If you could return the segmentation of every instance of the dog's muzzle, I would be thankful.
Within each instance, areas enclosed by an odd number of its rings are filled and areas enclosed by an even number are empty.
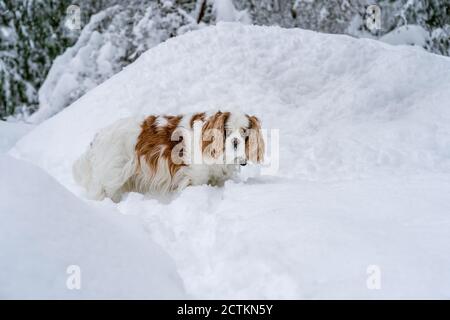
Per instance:
[[[245,159],[239,159],[238,161],[239,165],[244,166],[248,165],[247,164],[247,160]]]

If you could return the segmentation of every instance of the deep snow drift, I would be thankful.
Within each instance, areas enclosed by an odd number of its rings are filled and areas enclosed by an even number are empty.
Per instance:
[[[2,177],[0,184],[0,281],[0,298],[66,299],[93,298],[184,298],[183,286],[171,258],[151,241],[140,225],[131,217],[125,217],[112,208],[95,209],[81,201],[39,168],[8,156],[0,155],[0,170]],[[71,276],[77,276],[71,266],[80,267],[80,290],[73,289]]]
[[[84,192],[75,185],[71,176],[71,165],[84,150],[99,129],[124,116],[157,113],[182,113],[209,109],[238,107],[261,118],[264,129],[280,129],[280,170],[273,176],[252,175],[245,183],[229,182],[222,189],[205,186],[189,188],[167,202],[133,193],[126,195],[116,208],[122,212],[139,217],[151,236],[173,257],[188,294],[200,298],[280,298],[367,297],[371,298],[412,297],[450,297],[450,217],[450,125],[450,59],[430,54],[417,48],[392,46],[371,40],[358,40],[347,36],[329,35],[295,29],[221,24],[172,39],[148,51],[133,64],[81,98],[65,110],[40,125],[16,145],[10,154],[30,161],[44,169],[75,194],[83,198]],[[381,290],[369,290],[366,285],[369,265],[377,265],[381,273]],[[90,206],[111,208],[112,204],[107,200],[99,203],[87,201]]]
[[[12,147],[14,146],[16,142],[33,128],[33,126],[28,124],[20,123],[12,123],[0,120],[0,153],[4,153],[8,151]]]

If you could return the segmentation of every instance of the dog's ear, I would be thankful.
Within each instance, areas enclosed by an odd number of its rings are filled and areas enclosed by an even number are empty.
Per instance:
[[[249,131],[248,136],[246,140],[246,153],[247,159],[255,163],[261,163],[264,161],[265,145],[264,140],[262,134],[260,122],[257,117],[253,116],[246,115],[249,121]]]
[[[202,127],[202,150],[203,154],[214,159],[218,159],[219,157],[224,155],[224,148],[226,136],[226,123],[230,115],[230,112],[225,112],[217,111],[214,115],[209,117]]]

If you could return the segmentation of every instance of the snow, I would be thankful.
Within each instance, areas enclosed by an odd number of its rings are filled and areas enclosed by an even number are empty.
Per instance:
[[[144,53],[139,59],[50,119],[44,122],[18,142],[10,154],[33,163],[42,168],[77,196],[84,199],[84,192],[72,180],[71,167],[99,129],[123,117],[142,114],[185,113],[217,108],[228,109],[238,106],[247,113],[258,115],[265,129],[279,129],[279,171],[274,175],[259,175],[251,167],[242,173],[242,181],[229,182],[222,189],[206,186],[191,187],[169,199],[157,199],[130,192],[117,206],[107,200],[100,202],[86,201],[86,207],[117,210],[140,221],[150,236],[173,258],[188,295],[199,298],[450,298],[449,194],[450,190],[450,89],[450,59],[430,54],[414,47],[394,46],[371,40],[324,34],[303,30],[221,23],[167,41]],[[381,290],[369,290],[366,284],[373,264],[381,271]]]
[[[34,127],[31,125],[18,122],[12,122],[0,121],[0,154],[7,152],[10,148],[14,146],[17,141],[18,140],[32,129]]]
[[[107,46],[110,44],[104,36],[96,30],[104,20],[113,15],[117,14],[120,8],[114,6],[103,11],[93,16],[87,26],[83,29],[77,42],[74,46],[69,48],[61,55],[55,59],[43,84],[39,90],[39,109],[27,119],[33,123],[39,123],[55,114],[77,98],[84,92],[88,91],[115,73],[108,65],[113,61],[119,60],[122,51],[117,48],[116,55],[108,54]]]
[[[179,272],[191,294],[196,297],[221,298],[375,298],[410,298],[449,297],[449,229],[450,223],[448,198],[449,180],[429,182],[423,179],[385,179],[381,181],[343,181],[328,183],[282,180],[269,182],[262,180],[252,180],[245,184],[230,183],[223,189],[200,187],[188,189],[168,206],[155,200],[144,200],[140,194],[131,194],[118,206],[121,212],[141,215],[154,238],[166,248],[179,264]],[[382,271],[382,291],[366,289],[367,268],[371,265],[379,265]]]
[[[187,21],[183,11],[168,7],[162,8],[158,2],[135,2],[114,5],[102,10],[91,17],[88,24],[83,28],[77,42],[54,60],[46,78],[39,90],[39,109],[26,119],[32,123],[40,123],[62,110],[84,94],[120,71],[144,51],[160,43],[169,37],[199,27],[189,15],[188,17],[193,21]]]
[[[412,45],[422,47],[424,47],[430,39],[429,33],[422,27],[418,25],[405,25],[400,27],[386,34],[379,38],[380,41],[394,45]]]
[[[251,24],[251,18],[246,10],[238,11],[234,6],[232,0],[214,0],[213,6],[213,10],[216,18],[216,22],[239,22],[247,24]]]
[[[142,298],[180,298],[185,297],[181,280],[178,275],[172,259],[149,239],[148,235],[132,216],[123,216],[113,208],[95,209],[73,195],[40,168],[5,155],[0,155],[0,170],[2,178],[0,182],[0,217],[2,221],[0,225],[0,298],[19,299]],[[66,284],[69,278],[70,265],[78,267],[81,272],[81,290],[69,290]]]

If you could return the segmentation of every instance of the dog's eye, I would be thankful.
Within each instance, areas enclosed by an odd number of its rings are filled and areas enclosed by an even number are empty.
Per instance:
[[[237,150],[239,142],[237,138],[234,138],[232,142],[233,146],[234,149]]]
[[[240,134],[243,136],[241,137],[246,137],[248,133],[247,129],[243,128],[241,129],[240,130]]]

